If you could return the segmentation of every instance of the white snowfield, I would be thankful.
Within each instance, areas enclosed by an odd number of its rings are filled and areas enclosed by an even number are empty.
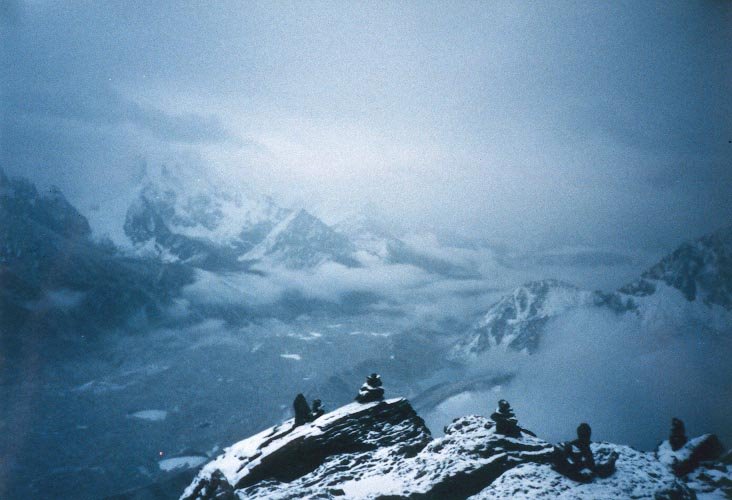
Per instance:
[[[675,477],[662,448],[658,453],[638,451],[627,446],[605,443],[593,443],[592,448],[598,462],[604,462],[613,451],[618,453],[617,470],[612,476],[585,484],[575,482],[555,472],[551,466],[555,452],[554,445],[527,434],[515,439],[497,434],[492,420],[474,415],[456,419],[446,427],[444,438],[432,439],[422,421],[405,399],[392,399],[381,402],[349,404],[310,423],[294,428],[292,419],[226,448],[225,453],[206,465],[182,495],[182,499],[236,498],[259,499],[340,498],[356,499],[405,498],[490,499],[494,498],[599,499],[713,498],[722,494],[731,494],[732,475],[727,465],[715,464],[682,478]]]

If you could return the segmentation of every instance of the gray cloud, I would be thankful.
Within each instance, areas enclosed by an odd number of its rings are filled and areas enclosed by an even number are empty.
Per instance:
[[[428,417],[428,421],[448,421],[456,416],[472,413],[489,414],[498,398],[506,398],[512,403],[520,422],[543,437],[556,442],[573,438],[574,429],[580,422],[588,421],[594,429],[593,436],[596,440],[628,443],[643,449],[652,449],[668,435],[670,419],[674,416],[684,420],[691,435],[718,431],[723,440],[730,440],[730,366],[725,361],[732,351],[732,345],[725,336],[703,336],[696,328],[670,324],[644,325],[633,315],[618,315],[608,311],[581,309],[550,323],[545,333],[541,351],[531,356],[512,353],[492,352],[473,368],[479,371],[516,373],[516,378],[492,393],[476,393],[464,394],[449,400]]]
[[[574,245],[667,248],[688,237],[709,231],[732,221],[732,143],[732,96],[729,54],[732,7],[726,3],[690,4],[686,2],[542,5],[480,4],[395,4],[281,3],[153,4],[148,2],[38,3],[6,8],[7,28],[3,32],[3,162],[9,170],[60,185],[72,193],[83,182],[114,184],[130,177],[139,159],[184,164],[189,161],[217,168],[232,182],[250,183],[289,202],[304,204],[330,221],[367,203],[409,229],[435,229],[526,245]]]

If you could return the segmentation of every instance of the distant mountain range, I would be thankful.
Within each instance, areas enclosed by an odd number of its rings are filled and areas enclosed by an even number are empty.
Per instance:
[[[66,199],[58,189],[52,188],[46,193],[39,192],[34,185],[24,179],[10,179],[0,170],[0,303],[0,333],[5,353],[11,353],[25,343],[39,341],[38,335],[47,338],[60,335],[76,341],[110,328],[120,326],[133,317],[152,319],[160,316],[163,308],[171,303],[183,285],[192,281],[192,271],[185,266],[123,255],[112,244],[93,240],[88,222]]]
[[[732,227],[727,227],[693,241],[684,243],[642,274],[640,278],[610,293],[582,290],[571,284],[556,280],[546,280],[530,282],[517,288],[491,305],[481,319],[456,344],[451,352],[452,359],[471,360],[493,348],[504,348],[531,354],[540,349],[543,335],[550,321],[568,312],[582,308],[604,308],[619,314],[632,314],[647,326],[652,322],[675,326],[692,323],[703,329],[719,333],[732,330]]]
[[[196,177],[181,177],[164,168],[146,172],[126,216],[124,231],[140,254],[154,254],[166,261],[182,262],[210,270],[241,270],[257,264],[259,269],[280,266],[292,269],[313,268],[325,262],[334,262],[350,267],[358,267],[375,259],[386,264],[410,264],[436,274],[459,278],[476,277],[475,271],[441,258],[430,255],[394,236],[374,221],[364,218],[353,219],[332,227],[304,209],[292,210],[280,207],[272,199],[249,192],[243,187],[224,187]]]

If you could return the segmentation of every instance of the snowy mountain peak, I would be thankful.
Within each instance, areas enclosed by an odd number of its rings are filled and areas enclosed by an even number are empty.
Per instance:
[[[141,251],[150,250],[167,259],[188,261],[204,266],[235,266],[237,256],[258,244],[290,212],[279,207],[268,197],[255,195],[242,186],[233,189],[223,184],[209,180],[210,176],[197,175],[193,172],[184,170],[174,173],[166,167],[154,170],[146,169],[141,177],[137,193],[127,211],[124,227],[125,234]]]
[[[532,353],[538,348],[542,329],[550,319],[580,305],[593,303],[593,293],[582,290],[569,283],[552,279],[530,282],[518,287],[491,306],[482,318],[467,335],[456,344],[451,353],[453,359],[468,359],[495,347],[499,347]]]
[[[721,306],[728,310],[732,310],[732,226],[728,226],[696,240],[684,243],[645,272],[640,279],[622,288],[619,292],[640,297],[651,295],[656,291],[657,283],[661,282],[680,291],[686,299],[691,302],[698,300],[705,304]]]
[[[142,179],[137,198],[128,212],[128,223],[133,224],[135,215],[139,214],[141,205],[145,206],[173,233],[189,238],[203,239],[220,246],[232,246],[241,249],[248,249],[261,240],[274,225],[287,215],[287,210],[278,207],[270,198],[253,194],[241,185],[234,189],[194,175],[180,176],[173,175],[170,170],[162,167],[157,175],[152,175],[149,170]],[[140,232],[135,235],[134,229],[130,229],[129,235],[134,242],[139,242]]]
[[[328,260],[355,267],[357,263],[353,256],[356,249],[347,237],[335,231],[319,219],[303,209],[291,213],[279,222],[261,242],[251,250],[239,258],[244,261],[252,261],[266,259],[271,262],[293,268],[313,267]]]

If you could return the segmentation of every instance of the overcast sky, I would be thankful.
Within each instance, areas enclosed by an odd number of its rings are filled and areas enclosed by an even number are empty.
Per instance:
[[[688,2],[374,2],[53,2],[1,3],[2,91],[1,165],[9,173],[59,185],[83,211],[130,185],[141,163],[203,167],[233,185],[248,185],[333,221],[364,206],[411,229],[433,228],[523,245],[590,245],[621,248],[665,248],[732,222],[732,2]]]

